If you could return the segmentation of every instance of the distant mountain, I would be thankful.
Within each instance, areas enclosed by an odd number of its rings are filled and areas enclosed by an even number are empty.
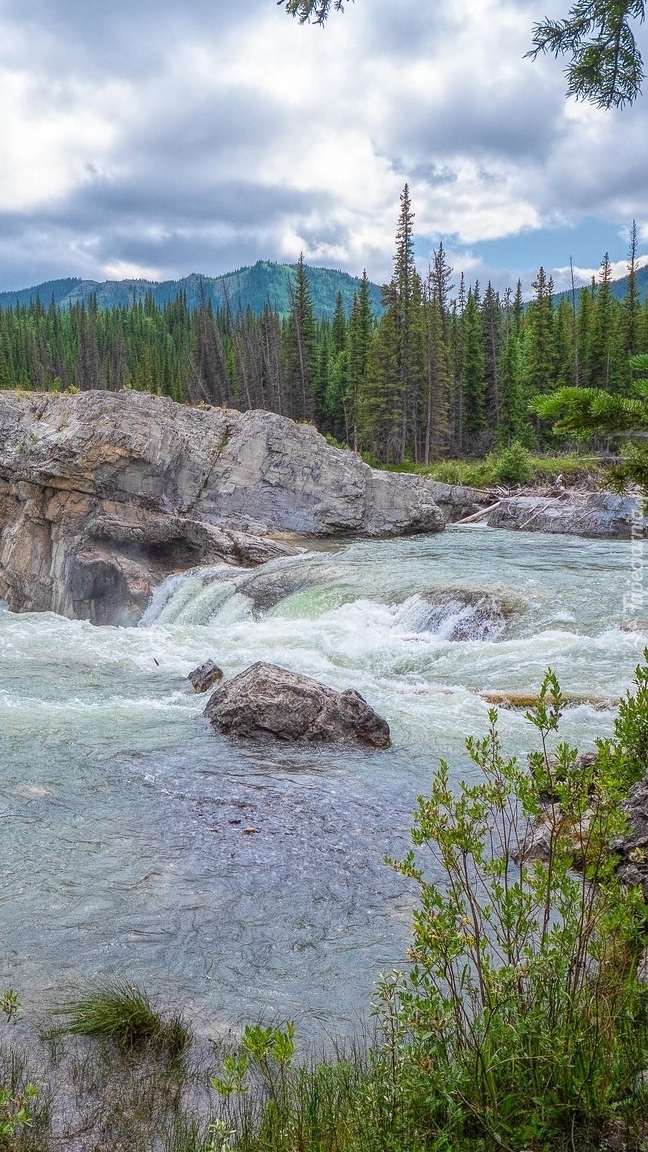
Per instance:
[[[195,310],[202,302],[210,301],[214,309],[228,306],[234,311],[251,309],[256,313],[261,313],[267,301],[273,310],[285,315],[290,309],[290,285],[295,276],[297,266],[260,261],[251,267],[245,267],[219,277],[211,277],[192,274],[183,279],[160,282],[141,280],[108,281],[103,283],[72,278],[52,281],[17,291],[0,293],[0,307],[5,308],[27,305],[38,297],[46,308],[52,300],[61,309],[66,309],[78,302],[87,302],[94,293],[101,309],[132,305],[133,299],[141,301],[150,293],[158,306],[173,301],[181,291],[185,293],[189,310]],[[359,289],[360,279],[341,271],[309,266],[307,270],[315,314],[318,319],[332,319],[337,295],[341,293],[345,311],[349,312],[354,294]],[[372,283],[370,287],[372,305],[377,315],[382,312],[380,288]]]
[[[641,299],[644,300],[648,297],[648,265],[639,269],[636,274],[637,288]],[[611,290],[612,294],[618,301],[624,297],[627,290],[627,277],[622,278],[611,282]],[[555,300],[558,301],[563,297],[571,299],[571,290],[569,289],[559,293],[556,293]],[[582,287],[576,289],[576,295],[577,299],[582,289]]]

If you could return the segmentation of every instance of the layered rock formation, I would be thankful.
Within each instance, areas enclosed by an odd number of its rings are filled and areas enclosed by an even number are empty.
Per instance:
[[[304,740],[314,743],[358,742],[379,748],[387,748],[391,742],[389,726],[356,691],[349,689],[339,693],[310,677],[297,674],[268,663],[258,662],[215,691],[207,705],[204,714],[215,729],[223,734],[250,739],[271,738],[287,741]]]
[[[568,494],[564,497],[514,496],[501,500],[485,518],[489,527],[545,532],[617,539],[630,539],[633,533],[644,536],[648,527],[648,521],[641,516],[641,501],[635,496],[620,496],[609,493],[591,493],[582,495]]]
[[[0,596],[15,610],[49,610],[99,623],[133,623],[142,614],[153,586],[171,572],[218,561],[255,564],[291,551],[281,535],[304,537],[349,533],[375,536],[438,531],[451,520],[475,508],[470,491],[427,482],[418,477],[373,471],[355,454],[330,447],[315,429],[268,412],[189,408],[150,394],[94,392],[66,395],[0,392]],[[443,510],[434,498],[445,497]]]

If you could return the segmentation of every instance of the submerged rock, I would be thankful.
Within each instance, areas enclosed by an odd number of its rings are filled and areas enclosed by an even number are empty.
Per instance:
[[[201,694],[207,691],[216,683],[223,679],[224,672],[210,659],[189,674],[188,678],[197,694]]]
[[[204,714],[216,730],[227,735],[256,739],[266,737],[289,741],[304,740],[315,742],[358,742],[386,749],[390,744],[390,731],[387,722],[375,713],[359,693],[351,689],[339,693],[311,678],[268,663],[258,662],[214,692],[207,705]]]
[[[507,620],[515,610],[513,604],[505,597],[495,596],[487,590],[466,588],[441,588],[424,590],[407,600],[399,610],[397,619],[400,626],[415,632],[430,632],[448,641],[492,641],[498,638],[504,630]]]
[[[355,453],[330,447],[314,428],[268,412],[189,408],[166,398],[138,392],[87,392],[65,395],[0,391],[0,596],[14,610],[52,611],[98,623],[135,623],[145,609],[153,587],[171,573],[218,561],[255,565],[295,550],[278,536],[331,536],[347,533],[375,536],[441,531],[445,518],[434,497],[445,495],[453,508],[461,506],[461,493],[447,485],[433,485],[420,477],[374,471]]]
[[[515,496],[502,499],[490,512],[485,521],[489,527],[618,539],[629,539],[634,534],[644,536],[648,527],[648,521],[641,515],[641,500],[633,496],[622,496],[601,492],[581,495],[571,493],[564,498],[529,496]]]

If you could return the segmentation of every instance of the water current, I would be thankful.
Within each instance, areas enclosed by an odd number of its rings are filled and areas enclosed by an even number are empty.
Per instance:
[[[448,759],[457,779],[472,770],[463,746],[466,734],[485,732],[488,708],[480,691],[535,691],[550,664],[568,692],[611,702],[627,689],[642,649],[641,638],[620,627],[631,562],[630,544],[504,532],[474,526],[428,537],[329,544],[252,571],[219,567],[170,578],[156,593],[138,628],[100,628],[48,614],[13,614],[0,609],[0,765],[2,772],[0,891],[3,925],[0,977],[33,1004],[45,1004],[108,976],[124,976],[183,1006],[206,1032],[256,1018],[294,1018],[305,1035],[351,1031],[366,1014],[376,974],[404,964],[413,892],[382,861],[405,850],[414,803],[440,756]],[[213,734],[201,715],[206,698],[192,694],[187,673],[210,656],[231,676],[261,658],[316,677],[334,688],[357,688],[391,724],[393,746],[388,752],[236,743]],[[614,708],[580,703],[566,710],[562,734],[585,749],[612,729]],[[534,745],[532,729],[519,711],[502,710],[499,723],[508,751],[522,755]]]

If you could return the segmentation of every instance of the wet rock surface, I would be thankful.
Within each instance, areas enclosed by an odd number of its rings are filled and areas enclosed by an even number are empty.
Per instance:
[[[0,595],[13,610],[53,611],[99,624],[137,622],[147,604],[153,587],[171,573],[214,562],[254,565],[295,551],[283,537],[358,535],[377,536],[440,531],[453,509],[463,508],[461,492],[448,485],[434,485],[416,476],[373,471],[357,454],[330,447],[314,428],[268,412],[189,408],[162,397],[134,392],[89,392],[73,395],[6,392],[0,393]],[[434,496],[446,496],[446,514],[438,507]]]
[[[201,694],[207,691],[216,683],[222,680],[224,674],[222,670],[210,659],[188,674],[188,678],[197,694]]]
[[[341,692],[331,689],[313,679],[264,662],[257,662],[216,691],[209,700],[204,714],[215,729],[223,734],[251,739],[272,738],[285,741],[305,740],[309,742],[332,743],[358,742],[377,748],[387,748],[391,742],[388,723],[375,713],[360,694],[351,689]]]
[[[420,594],[423,601],[431,607],[431,614],[427,629],[436,631],[445,620],[448,625],[448,633],[445,638],[452,641],[486,641],[496,639],[505,628],[506,621],[513,613],[513,606],[502,598],[497,598],[484,589],[427,589]]]

